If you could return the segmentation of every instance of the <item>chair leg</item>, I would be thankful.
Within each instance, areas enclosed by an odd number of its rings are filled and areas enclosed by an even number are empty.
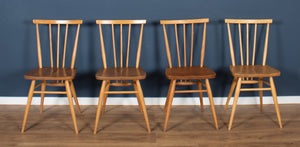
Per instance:
[[[212,112],[213,116],[216,129],[218,130],[218,126],[217,119],[215,111],[214,103],[211,89],[210,84],[208,79],[205,79],[206,84],[207,92],[210,102]]]
[[[34,80],[32,80],[28,95],[28,99],[25,111],[24,118],[22,126],[21,133],[25,132],[24,131],[27,119],[28,113],[29,112],[32,100],[32,98],[33,94],[36,81]]]
[[[74,100],[76,104],[77,109],[79,114],[81,114],[81,111],[78,100],[75,89],[74,84],[71,79],[70,81],[69,79],[70,84],[70,88],[71,88],[72,95],[74,98]]]
[[[65,86],[67,94],[67,95],[69,102],[70,109],[73,121],[75,133],[78,134],[78,132],[76,118],[73,105],[73,101],[71,91],[70,85],[68,81],[65,81]]]
[[[40,109],[40,113],[41,115],[43,111],[44,99],[45,94],[43,92],[41,95],[41,100]],[[46,81],[44,80],[43,79],[41,87],[41,91],[45,91],[46,87]]]
[[[139,80],[138,81],[137,79],[136,84],[138,91],[139,96],[138,99],[140,99],[141,104],[144,115],[145,120],[147,127],[148,133],[152,132],[151,131],[148,118],[147,112],[146,110],[144,98],[141,86]]]
[[[166,100],[164,108],[164,113],[166,111],[169,103],[169,101],[170,97],[169,99],[170,95],[171,87],[172,81],[169,86],[169,88]]]
[[[237,104],[239,95],[240,93],[241,84],[242,78],[238,78],[237,84],[235,92],[234,100],[233,104],[232,109],[230,120],[228,130],[231,130],[233,119],[234,117]]]
[[[232,95],[236,86],[237,80],[238,79],[234,78],[229,92],[226,103],[224,109],[225,110],[227,110],[228,105]]]
[[[100,112],[102,104],[103,99],[105,94],[105,90],[107,81],[105,80],[102,81],[101,89],[99,95],[99,99],[98,106],[96,114],[96,119],[95,121],[94,134],[98,133],[97,132],[97,128],[100,116]]]
[[[203,96],[202,92],[199,92],[200,103],[201,107],[201,111],[203,112],[204,111],[203,102]],[[197,85],[198,83],[198,90],[202,90],[202,84],[198,81]]]
[[[104,115],[106,104],[108,94],[105,94],[103,100],[102,107],[101,114]],[[108,80],[108,83],[105,89],[105,91],[109,91],[109,86],[110,88],[109,82]]]
[[[272,90],[272,94],[275,107],[278,119],[278,122],[281,129],[282,127],[281,118],[278,104],[276,90],[274,82],[273,77],[270,77],[270,85]]]
[[[141,105],[142,102],[141,101],[140,94],[138,93],[136,93],[136,96],[137,98],[140,111],[141,112],[143,112],[142,103]],[[139,90],[137,86],[137,84],[132,85],[134,86],[135,91],[139,92]]]
[[[168,130],[167,129],[167,126],[169,118],[171,107],[175,91],[176,81],[177,80],[172,80],[170,86],[170,91],[169,100],[167,108],[167,111],[165,119],[164,127],[164,131]]]
[[[260,110],[262,113],[263,107],[263,91],[259,91],[260,101]],[[263,82],[260,78],[259,80],[259,85],[258,83],[259,87],[259,88],[263,88]]]

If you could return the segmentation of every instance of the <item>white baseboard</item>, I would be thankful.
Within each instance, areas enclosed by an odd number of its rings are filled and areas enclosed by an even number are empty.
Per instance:
[[[107,104],[108,105],[138,105],[136,97],[126,97],[122,98],[118,97],[108,97]],[[26,105],[27,103],[27,97],[0,97],[0,105]],[[175,97],[173,101],[173,105],[199,105],[199,97]],[[65,97],[45,97],[44,105],[68,105],[68,99]],[[296,104],[300,103],[300,96],[278,96],[278,100],[279,104]],[[145,101],[146,105],[164,105],[166,98],[162,97],[145,97]],[[80,97],[78,98],[80,106],[81,105],[97,105],[98,103],[98,97]],[[259,104],[259,97],[240,97],[238,101],[238,104]],[[214,97],[214,104],[217,105],[225,105],[226,101],[226,97]],[[271,96],[266,96],[264,97],[263,98],[263,103],[266,104],[273,104],[273,100]],[[33,97],[32,104],[35,105],[39,105],[40,103],[40,97]],[[203,98],[204,105],[210,105],[209,101],[207,97]],[[230,104],[232,104],[233,98],[231,98]]]

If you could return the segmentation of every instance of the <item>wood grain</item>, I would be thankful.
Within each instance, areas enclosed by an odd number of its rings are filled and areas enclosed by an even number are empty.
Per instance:
[[[216,76],[215,72],[210,69],[209,68],[204,66],[205,67],[199,67],[193,66],[195,67],[179,67],[167,68],[165,71],[165,73],[168,79],[197,79],[214,78]]]
[[[230,70],[233,76],[242,77],[265,77],[276,76],[280,76],[280,71],[270,66],[266,65],[267,66],[259,65],[254,65],[247,66],[237,65],[235,66],[230,66]]]
[[[45,67],[41,68],[36,68],[30,71],[24,75],[25,80],[26,79],[33,80],[70,80],[74,79],[74,78],[76,74],[76,68],[67,68],[69,67],[63,68],[56,68]]]
[[[145,79],[146,77],[146,72],[141,68],[130,67],[126,68],[125,67],[121,68],[101,68],[96,74],[96,79],[99,80],[134,80]]]
[[[71,131],[73,126],[69,108],[65,106],[57,106],[45,105],[43,114],[39,115],[39,106],[32,104],[27,125],[31,129],[22,134],[20,133],[21,119],[26,106],[14,105],[0,105],[0,136],[1,146],[105,146],[110,147],[123,146],[127,147],[154,146],[160,147],[173,146],[251,146],[300,146],[300,115],[300,104],[281,104],[280,107],[284,129],[279,129],[278,124],[276,121],[277,116],[273,105],[264,105],[264,109],[261,114],[259,105],[239,105],[236,112],[234,129],[231,131],[227,131],[227,125],[230,113],[229,111],[222,111],[223,106],[214,106],[217,112],[217,116],[220,126],[219,130],[214,129],[212,114],[208,105],[204,106],[205,111],[201,113],[201,109],[198,105],[192,106],[180,106],[176,105],[172,106],[172,118],[169,122],[168,132],[163,132],[162,128],[164,123],[164,119],[163,106],[148,106],[147,110],[152,130],[150,134],[145,131],[146,127],[143,115],[139,110],[139,106],[121,106],[107,105],[106,114],[100,120],[101,133],[93,135],[93,131],[95,116],[95,112],[98,106],[82,106],[83,111],[82,116],[77,119],[79,134],[77,135]]]

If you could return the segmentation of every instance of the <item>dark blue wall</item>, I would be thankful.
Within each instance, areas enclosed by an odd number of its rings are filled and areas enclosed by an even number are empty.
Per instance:
[[[1,51],[0,58],[0,96],[26,96],[28,91],[30,82],[23,79],[23,75],[30,70],[38,66],[37,61],[35,27],[32,23],[32,19],[83,19],[85,23],[81,26],[76,66],[78,69],[78,73],[74,81],[78,96],[85,97],[94,96],[98,96],[100,82],[95,80],[94,75],[99,68],[103,67],[101,57],[98,28],[95,24],[95,19],[147,19],[147,23],[145,27],[140,66],[146,70],[147,74],[147,79],[142,82],[145,97],[153,97],[166,96],[169,82],[165,77],[164,70],[168,65],[166,57],[165,48],[163,37],[162,27],[158,22],[162,19],[177,19],[210,18],[210,22],[207,27],[207,47],[205,61],[206,66],[212,68],[217,74],[217,78],[211,81],[212,88],[214,96],[227,96],[232,78],[228,70],[231,63],[229,49],[226,25],[224,23],[224,18],[272,18],[274,21],[270,29],[269,52],[267,60],[268,64],[280,70],[283,74],[279,77],[275,78],[279,96],[294,95],[300,95],[300,88],[299,84],[300,78],[299,58],[300,52],[299,46],[300,22],[299,15],[300,9],[300,1],[264,0],[253,0],[249,1],[233,0],[145,0],[105,0],[101,1],[97,0],[50,0],[46,1],[36,0],[14,0],[6,1],[2,0],[0,3],[0,47]]]

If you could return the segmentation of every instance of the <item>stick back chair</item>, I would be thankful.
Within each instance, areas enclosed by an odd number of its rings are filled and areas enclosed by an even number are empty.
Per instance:
[[[106,103],[108,93],[109,94],[136,94],[139,105],[140,111],[143,112],[147,127],[148,132],[151,133],[150,128],[142,90],[140,83],[140,79],[141,80],[146,78],[146,73],[139,65],[140,60],[141,50],[143,31],[144,24],[146,24],[146,20],[96,20],[96,22],[99,26],[100,39],[101,47],[102,59],[104,68],[101,68],[95,75],[97,80],[103,80],[102,83],[99,96],[99,101],[97,110],[95,123],[94,134],[98,133],[97,132],[97,128],[100,116],[100,113],[104,114]],[[109,59],[113,58],[114,62],[114,67],[107,67],[107,61],[104,40],[104,26],[111,29],[112,37],[112,43],[113,57],[107,58]],[[134,34],[132,30],[140,27],[138,41],[138,45],[137,47],[135,65],[130,67],[130,63],[129,59],[134,59],[134,55],[130,55],[130,49],[133,50]],[[109,87],[120,87],[129,86],[133,86],[135,91],[109,91]],[[120,46],[119,55],[119,60],[117,60],[116,37],[114,36],[119,36],[119,42]],[[128,27],[127,41],[123,41],[123,32],[126,33],[122,28]],[[127,51],[123,55],[123,45],[127,42]],[[119,35],[115,35],[116,27],[119,27]],[[124,59],[126,59],[126,63],[125,65]]]
[[[76,74],[75,62],[77,51],[79,31],[82,20],[38,20],[34,19],[32,23],[36,24],[37,46],[38,59],[39,67],[32,70],[25,74],[24,77],[25,79],[32,80],[28,95],[28,100],[26,108],[21,132],[23,133],[24,131],[28,114],[32,100],[33,94],[41,94],[41,98],[40,113],[44,112],[43,111],[43,107],[44,99],[45,94],[66,94],[68,98],[75,131],[76,135],[78,133],[75,112],[74,113],[73,102],[72,98],[73,96],[79,113],[80,115],[80,109],[74,86],[72,81]],[[40,32],[39,25],[45,26],[43,25],[48,25],[49,33],[49,51],[45,51],[44,56],[42,56],[42,47],[41,43],[46,44],[40,36]],[[66,91],[46,91],[46,86],[55,87],[65,87]],[[50,52],[50,66],[43,66],[42,57],[49,56]],[[57,29],[56,36],[56,49],[54,43],[52,38],[52,34],[55,33],[53,29]],[[63,49],[64,50],[60,50],[61,45],[59,40],[64,40]],[[61,35],[61,27],[65,27],[64,35]],[[76,29],[76,33],[71,32],[72,28]],[[73,46],[71,45],[67,47],[67,41],[69,45],[73,42]],[[41,87],[40,91],[34,89]],[[36,81],[41,81],[40,83],[36,84]],[[71,35],[67,36],[69,31]],[[60,39],[61,36],[65,38]],[[70,66],[69,63],[69,58],[70,60]],[[54,55],[56,52],[56,56]]]
[[[216,129],[218,129],[217,121],[211,89],[209,79],[215,78],[216,75],[214,71],[204,66],[205,43],[206,39],[206,25],[209,21],[209,18],[199,19],[175,20],[161,20],[160,22],[163,26],[164,36],[169,67],[165,71],[166,77],[171,80],[167,97],[164,109],[165,112],[167,110],[164,127],[164,131],[166,131],[173,99],[175,93],[199,93],[201,108],[203,112],[203,99],[202,93],[207,92],[209,99]],[[193,55],[195,51],[194,46],[196,43],[195,39],[198,33],[194,36],[197,25],[199,29],[201,25],[203,27],[202,40],[200,62],[200,66],[193,66]],[[174,67],[171,56],[170,46],[167,32],[175,32],[175,39],[174,44],[176,41],[176,48],[173,49],[177,51],[177,56],[178,66]],[[178,36],[178,27],[181,27],[183,31],[183,59],[180,51],[180,39]],[[180,86],[197,85],[199,89],[195,90],[175,90],[176,85]],[[191,36],[190,39],[190,54],[189,61],[190,65],[188,65],[188,60],[187,37],[187,31],[190,31]],[[170,31],[167,31],[167,25]],[[174,31],[171,29],[174,25]],[[188,26],[192,29],[187,29]],[[206,86],[206,89],[201,88]],[[183,64],[181,61],[183,60]]]
[[[235,114],[237,104],[240,91],[259,91],[260,101],[260,108],[262,112],[263,107],[263,103],[262,99],[263,95],[263,91],[271,91],[273,98],[277,115],[280,128],[282,128],[281,119],[278,104],[276,91],[274,83],[273,77],[280,76],[280,71],[270,66],[266,65],[266,61],[268,45],[269,31],[269,27],[272,22],[272,19],[225,19],[225,23],[227,24],[229,40],[230,50],[232,65],[230,66],[230,70],[234,78],[230,90],[224,110],[226,110],[228,106],[231,97],[235,88],[235,93],[231,115],[228,129],[231,130],[232,126],[233,119]],[[240,65],[236,65],[235,58],[234,47],[234,39],[230,29],[235,27],[239,28],[238,29],[238,34],[240,58]],[[264,38],[262,63],[260,64],[255,63],[257,51],[260,47],[257,43],[261,39],[263,43]],[[251,51],[250,44],[250,33],[249,29],[254,27],[253,35],[252,62],[250,58]],[[241,84],[258,84],[258,88],[241,88]],[[246,40],[246,51],[243,50],[243,40]],[[266,36],[263,37],[257,37],[259,32]],[[265,84],[270,87],[265,88],[262,86]],[[269,78],[269,82],[264,79],[262,78]],[[257,31],[259,27],[261,27],[261,31]],[[241,37],[246,34],[245,38]],[[263,33],[265,29],[265,34]]]

